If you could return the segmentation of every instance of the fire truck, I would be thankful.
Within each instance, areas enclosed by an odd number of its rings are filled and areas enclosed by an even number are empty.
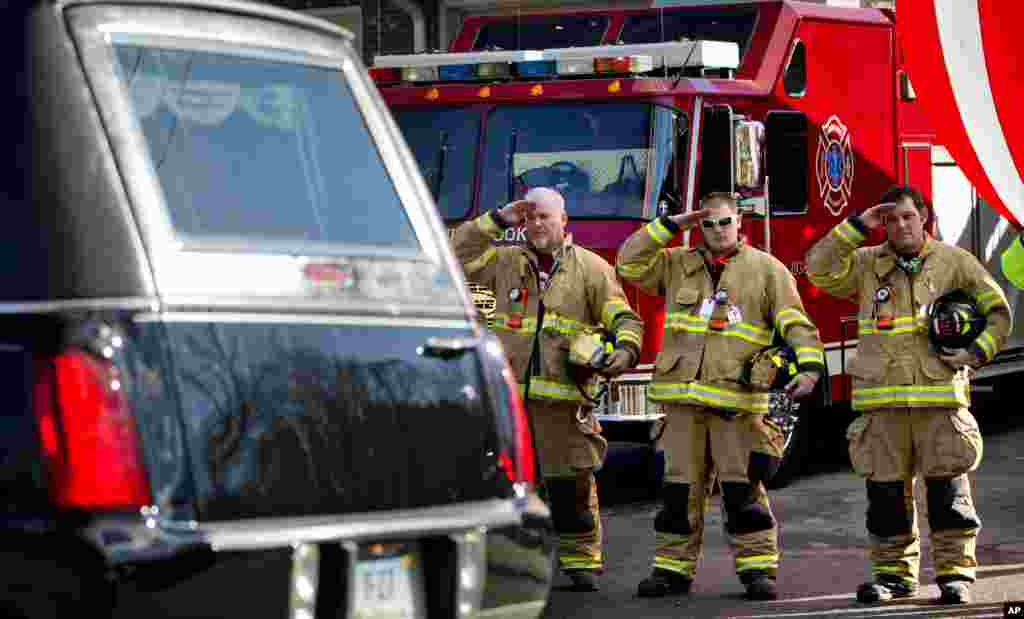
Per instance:
[[[507,14],[468,18],[447,52],[377,57],[370,71],[432,189],[442,215],[451,227],[522,196],[530,186],[555,186],[565,195],[573,239],[612,261],[625,237],[662,213],[691,210],[710,191],[730,191],[739,194],[746,242],[769,252],[788,265],[824,341],[829,375],[811,400],[798,405],[780,398],[772,413],[787,432],[786,457],[773,485],[782,486],[800,471],[809,448],[846,451],[843,430],[853,416],[845,370],[857,344],[855,305],[824,294],[806,279],[804,257],[811,245],[847,216],[872,206],[888,186],[905,183],[917,187],[936,207],[934,235],[973,251],[1003,284],[997,257],[1014,236],[984,204],[936,138],[907,73],[894,11],[777,0],[745,1],[694,0],[666,6]],[[627,294],[648,325],[639,370],[621,379],[603,418],[607,422],[658,417],[642,393],[661,341],[664,302],[627,286]],[[980,377],[994,379],[1020,371],[1020,330],[1015,330],[1007,350]],[[524,229],[509,229],[501,242],[524,243]],[[692,246],[700,241],[698,229],[678,241]],[[488,310],[487,291],[477,290],[479,307]],[[877,232],[868,242],[883,240]]]

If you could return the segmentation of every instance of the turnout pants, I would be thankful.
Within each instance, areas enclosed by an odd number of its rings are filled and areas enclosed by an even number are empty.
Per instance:
[[[593,415],[590,407],[571,402],[562,402],[530,399],[529,406],[541,467],[556,530],[560,536],[559,565],[563,571],[584,569],[591,570],[603,570],[602,541],[602,530],[596,481],[593,473],[603,462],[607,452],[607,441],[600,435],[601,427]]]
[[[664,406],[666,428],[659,442],[666,455],[667,469],[663,494],[664,506],[655,519],[655,550],[654,567],[694,577],[701,554],[705,511],[709,505],[716,474],[721,488],[726,534],[734,556],[736,573],[744,584],[761,572],[775,577],[779,558],[776,523],[762,482],[773,474],[780,464],[783,438],[781,430],[762,415],[746,413],[726,413],[710,408],[688,405],[668,404]]]
[[[974,581],[976,576],[976,540],[981,524],[973,504],[967,473],[977,468],[983,454],[983,442],[976,420],[967,409],[935,408],[894,408],[863,413],[847,430],[850,455],[855,471],[866,479],[868,500],[867,529],[870,535],[869,558],[873,575],[916,584],[919,574],[920,544],[914,496],[915,474],[923,478],[926,494],[931,550],[937,583],[959,580]]]

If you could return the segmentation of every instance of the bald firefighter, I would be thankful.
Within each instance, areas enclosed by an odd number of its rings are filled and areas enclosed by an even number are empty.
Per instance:
[[[494,290],[496,304],[493,325],[522,389],[527,392],[527,405],[534,429],[542,471],[560,543],[559,564],[578,591],[598,590],[597,574],[603,571],[602,532],[594,470],[601,465],[608,449],[599,424],[592,413],[596,382],[571,370],[568,353],[573,340],[584,333],[603,332],[614,339],[614,347],[597,369],[606,376],[616,376],[637,363],[643,335],[643,321],[630,307],[612,266],[598,255],[573,243],[565,230],[568,220],[563,197],[551,188],[533,188],[521,199],[460,226],[454,235],[454,248],[469,280]],[[493,247],[508,226],[526,225],[527,246]]]
[[[770,395],[765,385],[743,384],[744,366],[779,336],[796,352],[798,372],[784,387],[790,397],[801,398],[811,394],[824,367],[823,346],[798,294],[795,279],[784,265],[769,254],[747,245],[739,236],[740,216],[733,193],[713,193],[705,197],[699,210],[690,213],[661,217],[627,238],[620,251],[616,267],[624,279],[666,299],[665,334],[647,397],[662,404],[667,424],[661,440],[668,462],[661,510],[654,520],[656,547],[652,574],[638,584],[639,597],[688,594],[701,556],[704,517],[717,470],[726,516],[726,533],[735,558],[735,570],[750,599],[776,599],[776,573],[779,560],[778,531],[763,484],[780,465],[783,439],[781,430],[766,418]],[[704,244],[695,248],[665,248],[675,235],[700,223]]]
[[[902,185],[885,192],[879,204],[839,224],[813,246],[807,256],[808,275],[813,284],[836,297],[852,300],[859,306],[857,353],[845,368],[852,379],[852,407],[861,414],[848,428],[849,451],[855,471],[866,479],[868,506],[866,524],[870,537],[869,557],[872,579],[859,587],[856,598],[865,604],[918,593],[920,543],[913,496],[915,475],[923,476],[927,498],[931,548],[941,603],[964,603],[970,600],[969,586],[976,578],[975,544],[981,523],[973,503],[967,473],[979,466],[983,445],[977,422],[969,411],[969,380],[973,369],[988,363],[1002,347],[1011,327],[1011,314],[1003,291],[971,253],[936,240],[926,232],[932,212],[918,191]],[[985,328],[968,346],[940,353],[930,335],[929,306],[957,290],[973,298],[979,312],[985,316]],[[888,239],[880,245],[860,247],[871,229],[884,227]]]

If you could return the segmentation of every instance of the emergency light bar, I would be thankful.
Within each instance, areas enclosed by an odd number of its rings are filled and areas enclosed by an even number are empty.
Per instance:
[[[641,74],[665,68],[672,69],[687,67],[719,69],[736,69],[739,64],[739,48],[735,43],[719,41],[681,41],[664,43],[586,47],[540,50],[495,51],[376,56],[370,72],[375,81],[382,83],[414,82],[475,81],[519,78],[524,79],[611,74]]]

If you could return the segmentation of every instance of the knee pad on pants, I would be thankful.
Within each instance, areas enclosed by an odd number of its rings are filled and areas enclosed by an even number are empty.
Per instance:
[[[663,506],[655,518],[654,525],[655,531],[683,535],[688,535],[692,533],[688,515],[688,505],[690,484],[667,482],[663,488]]]
[[[960,529],[981,528],[981,521],[974,509],[970,496],[968,481],[966,475],[954,478],[932,478],[926,479],[928,512],[930,528],[934,530]]]
[[[585,533],[595,529],[596,521],[594,515],[589,508],[588,502],[584,502],[582,508],[579,504],[578,495],[578,478],[546,478],[545,483],[550,499],[550,505],[555,528],[558,533]],[[589,495],[589,486],[587,490]]]
[[[756,532],[773,528],[775,523],[771,513],[763,506],[755,501],[753,486],[747,482],[726,482],[721,482],[722,497],[726,512],[727,520],[725,527],[728,533],[735,535]]]
[[[771,480],[776,474],[781,464],[781,459],[768,454],[756,452],[751,452],[748,467],[748,477],[752,484]]]
[[[866,484],[868,497],[867,530],[873,535],[884,538],[911,533],[912,528],[911,517],[907,509],[905,495],[905,484],[903,480],[898,481],[878,482],[867,480]]]

